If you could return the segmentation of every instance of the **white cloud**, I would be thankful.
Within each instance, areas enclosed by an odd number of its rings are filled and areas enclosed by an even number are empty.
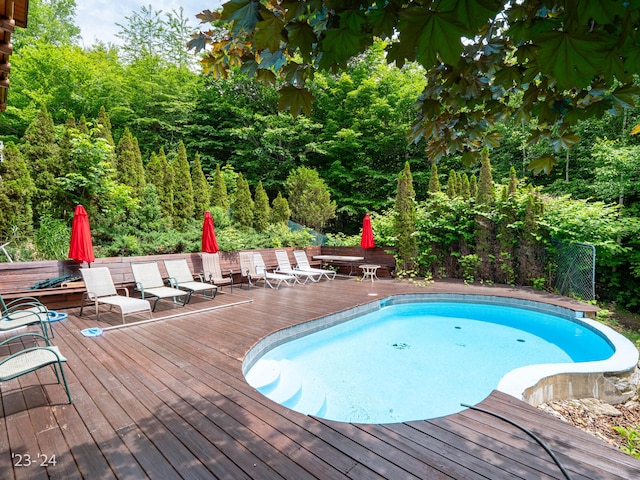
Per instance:
[[[222,4],[222,0],[156,0],[152,2],[147,0],[76,0],[76,14],[75,23],[81,30],[84,46],[90,46],[97,40],[107,43],[121,44],[121,40],[115,36],[121,30],[115,23],[126,24],[125,18],[144,7],[151,5],[154,11],[161,11],[166,14],[174,10],[178,11],[182,7],[184,11],[184,15],[195,29],[199,26],[199,20],[194,16],[204,10],[215,10]]]

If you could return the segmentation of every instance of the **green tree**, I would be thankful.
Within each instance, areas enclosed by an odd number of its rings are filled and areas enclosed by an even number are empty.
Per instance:
[[[211,205],[217,207],[224,209],[224,211],[228,211],[230,206],[225,179],[219,165],[216,165],[216,169],[215,173],[213,177],[211,192]]]
[[[265,81],[281,82],[279,107],[294,113],[310,113],[314,98],[306,83],[318,70],[337,71],[361,54],[379,37],[387,42],[387,61],[401,67],[410,62],[418,62],[425,68],[427,83],[417,105],[418,117],[410,134],[413,141],[424,137],[428,142],[427,156],[436,160],[459,151],[468,159],[479,158],[482,147],[496,145],[500,138],[486,129],[513,116],[533,127],[533,138],[550,141],[556,151],[570,146],[578,140],[571,129],[579,119],[600,116],[609,109],[619,112],[634,104],[639,91],[633,77],[640,69],[639,36],[629,34],[629,27],[640,23],[640,10],[631,2],[577,2],[565,0],[552,3],[472,0],[463,2],[388,2],[368,1],[332,4],[328,9],[326,2],[274,2],[267,4],[250,0],[235,0],[225,3],[220,17],[204,11],[199,18],[214,23],[220,18],[228,24],[226,33],[217,28],[202,32],[191,40],[190,46],[197,50],[211,46],[203,61],[208,70],[222,77],[239,63]],[[553,156],[532,160],[529,167],[535,171],[549,170],[556,162]],[[519,104],[511,100],[517,97],[523,98]]]
[[[76,44],[80,39],[80,29],[75,23],[74,18],[76,14],[76,0],[29,0],[28,5],[28,20],[26,29],[17,28],[11,37],[15,52],[19,52],[24,46],[38,42],[55,46]]]
[[[115,170],[117,181],[131,187],[135,196],[141,196],[146,185],[144,168],[142,162],[142,156],[136,140],[133,136],[128,128],[126,128],[123,135],[118,143],[116,150]],[[107,143],[109,143],[108,138],[102,137]]]
[[[438,170],[437,165],[434,161],[431,166],[429,183],[428,190],[431,193],[436,193],[441,192],[441,188],[438,176]]]
[[[174,192],[173,188],[174,176],[174,171],[167,161],[163,148],[157,153],[152,153],[146,168],[146,182],[154,185],[160,206],[165,217],[172,218],[174,211]]]
[[[252,226],[254,214],[254,205],[248,183],[240,172],[237,178],[237,187],[233,198],[232,209],[232,216],[234,221],[243,228],[248,228]]]
[[[459,194],[457,190],[457,176],[456,171],[452,169],[449,174],[447,186],[447,196],[452,199],[457,197]]]
[[[272,207],[271,211],[272,215],[271,220],[273,224],[282,223],[286,223],[290,220],[291,213],[287,199],[282,196],[281,192],[278,192],[272,203]]]
[[[98,116],[96,120],[96,127],[94,135],[105,139],[111,145],[115,148],[115,142],[113,138],[112,131],[112,127],[111,122],[109,116],[106,112],[104,106],[102,106],[99,111]]]
[[[478,188],[476,199],[478,204],[483,205],[492,205],[495,200],[495,190],[492,175],[488,149],[485,149],[482,156]]]
[[[194,195],[189,164],[187,157],[186,149],[183,142],[180,142],[176,156],[172,162],[173,169],[175,173],[173,185],[173,191],[174,199],[173,203],[174,211],[174,223],[178,228],[182,228],[187,224],[187,220],[193,218],[195,212]]]
[[[259,233],[267,230],[271,216],[271,209],[269,205],[269,198],[260,180],[254,192],[254,211],[253,226]]]
[[[9,143],[4,146],[2,153],[3,159],[0,164],[0,237],[5,240],[15,235],[20,239],[30,239],[33,232],[32,198],[36,192],[35,185],[31,177],[26,163],[18,148],[13,143]]]
[[[288,200],[293,220],[313,229],[321,232],[328,221],[335,217],[336,203],[331,200],[331,195],[328,186],[315,169],[304,167],[299,167],[290,173],[286,181],[286,185],[288,190]]]
[[[195,215],[196,219],[202,217],[206,211],[210,209],[210,188],[203,171],[199,155],[196,153],[191,169],[191,175],[193,190]]]
[[[407,161],[404,170],[399,173],[394,211],[394,234],[396,238],[396,256],[400,263],[401,270],[405,272],[413,271],[416,264],[417,256],[417,244],[414,234],[416,230],[416,221],[417,217],[415,199],[415,192],[413,186],[413,179],[408,161]]]

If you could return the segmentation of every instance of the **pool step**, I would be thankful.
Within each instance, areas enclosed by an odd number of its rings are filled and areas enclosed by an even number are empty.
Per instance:
[[[246,377],[248,383],[270,399],[300,413],[321,416],[326,410],[326,389],[319,380],[311,376],[295,363],[288,360],[275,361],[271,360],[259,360],[248,373]]]
[[[262,393],[266,395],[269,391],[271,389],[275,388],[280,375],[280,363],[275,360],[259,360],[249,371],[246,376],[247,383]]]

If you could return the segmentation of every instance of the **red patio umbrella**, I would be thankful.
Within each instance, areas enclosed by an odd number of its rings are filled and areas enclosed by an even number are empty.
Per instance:
[[[362,235],[360,244],[362,248],[366,250],[375,248],[375,243],[371,224],[370,215],[366,214],[364,218],[363,223]]]
[[[217,253],[219,250],[215,234],[214,226],[214,222],[210,211],[206,211],[204,215],[204,220],[202,234],[202,252],[211,253]]]
[[[82,205],[78,205],[75,210],[73,219],[69,253],[68,257],[79,263],[86,262],[89,264],[95,260],[93,249],[89,220],[86,210]]]

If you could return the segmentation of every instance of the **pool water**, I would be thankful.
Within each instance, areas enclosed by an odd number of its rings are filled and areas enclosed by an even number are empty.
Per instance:
[[[477,404],[487,397],[506,373],[516,368],[533,364],[583,362],[608,359],[615,351],[605,338],[585,324],[543,313],[512,307],[481,304],[440,302],[391,305],[355,319],[285,343],[268,351],[256,361],[246,375],[247,381],[266,396],[296,411],[331,420],[359,423],[390,423],[433,418],[455,413],[463,409],[460,403]]]

